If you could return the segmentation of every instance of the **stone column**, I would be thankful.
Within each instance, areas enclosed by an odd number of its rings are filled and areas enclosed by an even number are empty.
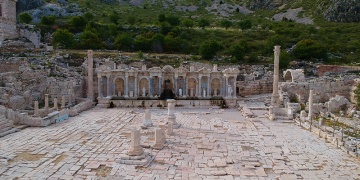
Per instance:
[[[228,78],[229,77],[225,76],[225,85],[224,92],[224,96],[226,97],[230,96],[228,94]]]
[[[278,88],[279,76],[279,62],[280,50],[280,46],[274,46],[274,74],[273,87],[273,91],[271,101],[271,105],[275,107],[278,107],[280,105],[279,98]]]
[[[197,96],[199,97],[203,96],[200,94],[202,93],[201,80],[201,76],[199,76],[198,87]]]
[[[128,77],[126,74],[125,79],[125,97],[129,97],[129,93],[128,82]]]
[[[173,136],[173,123],[172,122],[168,122],[168,127],[167,125],[168,129],[167,130],[167,134],[171,136],[172,134]]]
[[[134,87],[134,97],[138,97],[139,96],[138,83],[137,76],[134,76],[134,84],[135,82]]]
[[[45,94],[45,110],[48,111],[49,109],[49,99],[48,94]]]
[[[233,90],[233,97],[236,98],[236,77],[234,77]]]
[[[159,76],[158,79],[159,83],[158,81],[158,95],[160,96],[161,95],[162,85],[162,77]]]
[[[111,82],[110,75],[105,76],[107,77],[107,97],[110,98],[111,96]]]
[[[65,108],[65,96],[63,94],[61,102],[61,107],[62,109]]]
[[[184,75],[183,80],[183,97],[186,97],[187,96],[187,92],[189,91],[187,91],[186,82],[186,78]]]
[[[98,98],[101,98],[103,96],[102,93],[102,76],[98,75]]]
[[[311,123],[312,123],[313,115],[313,90],[310,90],[309,97],[309,109],[308,118]]]
[[[88,50],[88,64],[87,68],[88,74],[87,81],[88,79],[87,94],[87,98],[91,99],[93,102],[94,98],[94,91],[93,87],[94,89],[93,78],[93,52],[92,50]]]
[[[165,138],[164,135],[165,137],[164,131],[160,128],[156,128],[155,131],[155,143],[152,147],[155,149],[160,150],[164,147],[164,142],[165,144],[164,140]]]
[[[210,83],[210,76],[208,76],[207,83],[207,97],[210,97],[211,96]]]
[[[144,124],[143,122],[144,126],[148,127],[152,126],[151,115],[151,113],[149,109],[146,109],[145,111],[145,115]]]
[[[167,101],[168,105],[168,122],[169,122],[173,123],[174,127],[175,128],[177,128],[181,125],[176,122],[176,117],[174,113],[175,109],[175,106],[176,100],[172,99],[168,99]]]
[[[174,78],[174,88],[175,96],[178,96],[178,85],[177,87],[178,78],[176,75]]]
[[[39,116],[39,105],[38,101],[34,101],[34,116],[37,117]]]
[[[127,154],[130,156],[139,156],[143,154],[144,152],[141,146],[140,145],[140,131],[138,130],[133,129],[131,132],[131,139],[130,148]]]
[[[53,101],[54,105],[54,109],[57,110],[58,110],[58,102],[57,98],[54,98],[54,103]]]
[[[150,97],[153,97],[153,77],[150,77],[149,80],[149,93]]]

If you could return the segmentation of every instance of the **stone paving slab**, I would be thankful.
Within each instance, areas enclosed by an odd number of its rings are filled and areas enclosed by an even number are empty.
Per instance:
[[[273,122],[261,117],[266,111],[256,110],[257,118],[245,118],[235,109],[220,110],[210,109],[176,109],[176,121],[181,124],[180,128],[174,130],[174,136],[167,136],[166,145],[161,151],[149,148],[154,142],[154,126],[141,131],[141,143],[145,148],[145,152],[153,155],[154,159],[149,166],[145,167],[118,163],[120,158],[126,156],[130,141],[130,129],[135,128],[140,128],[144,119],[144,109],[99,109],[95,108],[81,113],[80,115],[50,126],[41,128],[28,128],[16,133],[0,138],[0,179],[96,179],[100,178],[109,179],[341,179],[360,179],[360,162],[330,144],[326,143],[315,135],[293,124],[287,123]],[[167,120],[167,110],[161,109],[151,111],[152,120],[154,125],[164,124]]]

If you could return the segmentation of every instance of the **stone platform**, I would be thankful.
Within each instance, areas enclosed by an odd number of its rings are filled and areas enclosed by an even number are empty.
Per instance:
[[[234,109],[217,110],[213,109],[183,109],[176,107],[175,111],[176,121],[182,126],[178,129],[174,129],[174,135],[166,137],[166,146],[160,150],[149,148],[144,148],[145,152],[154,156],[154,160],[147,166],[142,166],[118,163],[119,159],[125,156],[129,148],[131,129],[140,127],[143,123],[145,109],[131,108],[119,108],[109,109],[97,108],[82,112],[77,116],[47,127],[34,127],[0,138],[0,179],[133,179],[345,179],[358,179],[360,175],[360,161],[350,156],[334,146],[319,139],[316,135],[290,123],[282,123],[265,119],[267,111],[261,110],[252,111],[256,118],[246,118],[238,111]],[[150,147],[154,141],[154,130],[157,125],[167,122],[167,109],[153,109],[150,114],[154,126],[141,131],[141,146]]]

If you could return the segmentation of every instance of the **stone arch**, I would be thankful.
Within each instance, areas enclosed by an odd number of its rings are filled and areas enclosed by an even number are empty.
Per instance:
[[[283,77],[286,82],[304,82],[305,80],[304,70],[302,69],[289,69],[283,72]]]
[[[123,78],[119,77],[117,77],[117,79],[116,77],[114,81],[115,87],[114,94],[115,94],[120,97],[120,96],[124,96],[125,94],[125,85],[124,81],[125,82]]]
[[[140,96],[144,97],[148,95],[149,93],[149,80],[146,78],[144,77],[140,79],[139,84],[139,89],[138,96]],[[145,90],[145,94],[143,94],[143,89]]]
[[[192,94],[192,96],[196,96],[197,88],[197,80],[194,78],[189,78],[187,84],[187,93],[190,97]]]
[[[211,96],[218,96],[220,95],[221,83],[219,78],[213,78],[211,81]]]
[[[287,82],[292,82],[292,76],[290,71],[286,71],[284,76],[284,80]]]

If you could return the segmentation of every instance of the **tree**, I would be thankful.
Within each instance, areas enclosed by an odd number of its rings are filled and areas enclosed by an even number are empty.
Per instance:
[[[201,57],[208,60],[213,58],[216,54],[219,51],[223,49],[223,46],[217,42],[213,40],[211,41],[202,43],[200,46],[200,49],[199,49]]]
[[[128,19],[126,19],[128,24],[133,25],[136,23],[136,17],[131,15],[126,18]]]
[[[163,52],[164,38],[165,38],[164,35],[160,34],[161,33],[157,33],[153,35],[152,40],[152,50],[155,52],[159,53]]]
[[[182,45],[181,41],[183,41],[178,37],[174,37],[171,35],[167,35],[166,37],[165,35],[164,41],[164,45],[165,49],[167,52],[171,52],[171,53],[179,51],[181,48],[181,43]]]
[[[232,26],[232,22],[228,20],[225,19],[220,21],[220,25],[226,29],[227,29]]]
[[[180,23],[180,21],[178,17],[173,15],[170,15],[166,17],[166,21],[171,25],[174,26],[178,26]]]
[[[285,51],[281,51],[280,54],[279,67],[282,69],[286,69],[288,67],[291,60],[291,58],[290,54]]]
[[[133,40],[130,34],[126,33],[122,33],[124,34],[119,34],[115,39],[115,44],[118,49],[127,50],[127,51],[130,50],[133,44]]]
[[[311,59],[315,58],[320,59],[327,59],[327,52],[326,48],[316,41],[311,39],[305,39],[300,41],[296,44],[296,45],[293,51],[293,53],[296,58],[303,59]]]
[[[55,24],[55,16],[53,15],[49,16],[42,16],[40,23],[43,25],[47,25],[50,26]]]
[[[167,21],[166,20],[166,18],[164,14],[160,14],[158,17],[158,21],[161,22]]]
[[[188,18],[187,18],[183,20],[182,23],[183,26],[188,28],[192,28],[194,25],[194,21]]]
[[[232,56],[233,59],[237,61],[240,61],[244,59],[245,53],[246,49],[245,51],[245,46],[241,43],[239,43],[235,45],[230,48],[230,52]]]
[[[109,18],[110,22],[115,23],[113,24],[118,24],[118,19],[119,21],[120,17],[118,14],[113,13],[109,15]]]
[[[74,32],[80,32],[84,29],[87,24],[87,22],[85,18],[86,17],[80,16],[74,16],[70,18],[68,22],[71,27],[76,31]]]
[[[93,20],[94,16],[92,13],[88,12],[87,12],[83,14],[83,17],[87,20],[85,21],[89,21]]]
[[[60,28],[56,30],[53,35],[53,44],[55,47],[59,47],[67,49],[75,47],[76,41],[74,35],[66,29],[60,29]]]
[[[96,31],[94,32],[89,30],[85,30],[84,32],[79,35],[79,48],[84,49],[100,49],[104,47],[104,44],[99,37],[97,32]]]
[[[28,13],[22,12],[24,13],[20,13],[18,16],[20,24],[21,23],[29,24],[32,20],[32,18]]]
[[[252,27],[252,23],[251,20],[242,20],[244,21],[240,21],[238,24],[238,25],[242,30],[249,29]]]
[[[202,29],[206,29],[204,28],[210,25],[210,22],[208,20],[201,18],[203,19],[200,19],[198,23],[199,27],[201,27]]]
[[[161,28],[160,26],[161,33],[165,35],[169,33],[174,28],[167,22],[165,21],[161,23]]]

